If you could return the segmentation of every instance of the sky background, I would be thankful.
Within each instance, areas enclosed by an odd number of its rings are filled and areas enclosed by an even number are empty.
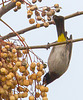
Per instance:
[[[69,67],[65,74],[61,77],[49,85],[48,84],[49,89],[48,96],[48,100],[83,100],[83,41],[79,42],[73,43],[72,55]],[[57,40],[56,26],[55,25],[51,25],[47,28],[44,28],[44,27],[27,32],[21,36],[24,36],[29,46],[36,45],[41,45],[46,44],[49,42],[53,42]],[[78,11],[83,11],[83,0],[42,0],[42,3],[38,3],[38,6],[52,6],[57,3],[58,3],[62,8],[60,13],[56,13],[56,15],[59,15],[66,16],[70,14],[74,13]],[[3,16],[2,19],[6,22],[16,31],[30,26],[30,24],[28,23],[26,7],[27,6],[23,5],[21,10],[20,10],[17,12],[16,13],[12,10]],[[71,33],[74,39],[83,38],[83,15],[79,15],[81,16],[74,17],[66,20],[65,23],[65,29],[68,33],[68,37]],[[44,49],[40,49],[34,50],[35,53],[45,61],[43,62],[47,62],[48,57],[50,53],[51,48],[48,50]],[[6,26],[2,23],[0,21],[0,33],[1,35],[5,35],[7,34],[12,31]]]

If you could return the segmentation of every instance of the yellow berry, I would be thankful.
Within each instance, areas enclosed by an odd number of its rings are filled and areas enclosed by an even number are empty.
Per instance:
[[[17,61],[16,64],[17,67],[20,67],[21,66],[21,62],[19,61]]]
[[[12,53],[16,53],[16,49],[12,49]]]
[[[41,77],[42,76],[42,72],[40,71],[38,71],[37,74],[38,77]]]
[[[23,93],[22,94],[23,99],[24,98],[28,96],[28,94],[29,93],[25,92]]]
[[[17,100],[18,98],[18,94],[14,94],[15,99]]]
[[[29,96],[29,100],[34,100],[34,96]]]
[[[10,100],[15,100],[15,97],[14,96],[10,96]]]
[[[40,86],[40,91],[43,92],[45,91],[45,87],[43,86],[44,85]]]
[[[24,82],[23,82],[25,86],[28,86],[29,84],[29,80],[24,80]]]
[[[13,65],[10,63],[9,62],[8,67],[9,69],[13,69]]]
[[[31,79],[36,80],[37,78],[37,76],[34,72],[31,76]]]
[[[33,81],[32,79],[29,79],[29,85],[32,85]]]
[[[32,16],[33,13],[30,9],[29,11],[28,9],[27,14],[30,13]]]
[[[37,22],[36,27],[39,28],[40,26],[39,22],[38,24]]]
[[[5,68],[1,68],[0,72],[1,70],[1,73],[6,74],[6,70],[7,71]]]
[[[40,62],[38,62],[37,65],[37,67],[40,67]]]
[[[47,87],[45,87],[45,92],[48,92],[49,90],[49,88]]]
[[[1,86],[0,88],[0,94],[4,94],[5,92],[3,88]]]
[[[9,49],[10,46],[9,45],[5,45],[5,48],[8,49]]]
[[[32,62],[30,66],[31,68],[35,68],[36,67],[36,63],[34,62]]]
[[[40,93],[38,92],[36,92],[36,97],[37,99],[40,95]]]
[[[21,2],[19,1],[17,1],[16,4],[17,7],[21,7]]]
[[[12,76],[10,77],[14,77],[14,73],[11,72],[8,74]]]
[[[41,16],[37,16],[37,20],[39,21],[43,18]]]
[[[6,78],[8,79],[8,80],[12,78],[12,77],[9,73]]]
[[[56,8],[59,8],[59,4],[54,4],[55,9]]]
[[[22,50],[23,54],[27,54],[27,50]]]
[[[3,58],[6,58],[7,57],[7,53],[3,53]]]
[[[41,81],[41,77],[37,77],[37,81],[40,82]]]
[[[44,67],[43,64],[40,64],[39,68],[38,66],[37,69],[38,71],[42,71]]]
[[[44,22],[44,26],[47,27],[49,26],[49,23],[48,22]]]
[[[22,73],[26,71],[25,67],[24,66],[20,66],[19,68],[21,73],[22,71]]]
[[[43,99],[41,100],[48,100],[48,98],[47,97],[43,97]]]
[[[12,82],[8,80],[7,82],[6,80],[6,85],[8,86],[12,86]]]
[[[2,82],[6,81],[6,77],[2,76],[1,79]]]
[[[7,49],[6,48],[2,48],[2,52],[6,53],[7,51]]]
[[[52,16],[52,12],[50,11],[46,13],[48,17],[49,16]]]
[[[3,85],[3,89],[8,90],[9,86],[8,87],[5,83],[5,85]]]
[[[32,17],[30,20],[29,18],[29,23],[32,24],[36,23],[35,22],[35,21]]]
[[[47,97],[47,94],[45,92],[41,92],[41,96],[43,97]]]

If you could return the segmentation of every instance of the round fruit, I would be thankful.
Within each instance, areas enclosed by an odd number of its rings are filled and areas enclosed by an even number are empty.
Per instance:
[[[15,100],[15,97],[14,96],[10,96],[10,100]]]
[[[17,7],[21,7],[21,2],[17,1],[16,4]]]
[[[45,91],[45,87],[43,86],[44,85],[40,86],[40,91],[43,92]]]
[[[30,66],[31,68],[35,68],[36,67],[36,63],[34,62],[32,62]]]
[[[49,26],[49,23],[48,22],[44,22],[44,26],[47,27]]]
[[[29,96],[29,100],[34,100],[34,96]]]
[[[43,97],[43,99],[41,100],[48,100],[48,98],[47,97]]]
[[[39,22],[38,24],[37,22],[36,27],[39,28],[40,26]]]
[[[40,71],[38,71],[37,74],[38,77],[41,77],[42,76],[42,72]]]
[[[37,76],[34,72],[31,76],[31,79],[36,80],[37,78]]]
[[[35,21],[32,17],[30,20],[29,18],[29,23],[32,24],[36,23],[35,22]]]
[[[23,82],[25,86],[28,86],[29,84],[29,80],[24,80],[24,82]]]
[[[54,4],[55,9],[56,8],[59,8],[59,4]]]

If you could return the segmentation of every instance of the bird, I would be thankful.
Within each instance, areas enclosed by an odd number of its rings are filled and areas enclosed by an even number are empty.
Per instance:
[[[50,54],[48,58],[48,64],[49,72],[46,73],[43,78],[43,84],[47,85],[51,83],[55,80],[62,76],[67,70],[70,62],[72,51],[72,42],[68,43],[68,42],[65,44],[54,46],[53,46]],[[56,42],[63,42],[68,40],[72,40],[72,35],[70,35],[69,39],[67,36],[67,32],[65,30],[64,22],[64,18],[65,17],[61,16],[54,15],[53,17],[54,23],[55,21],[57,31],[58,39]]]

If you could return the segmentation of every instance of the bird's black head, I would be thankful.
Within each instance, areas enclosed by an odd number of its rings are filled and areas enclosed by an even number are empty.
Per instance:
[[[48,73],[50,72],[46,73],[43,79],[43,84],[47,85],[54,81],[55,80],[61,76],[59,75],[54,72],[50,73]]]
[[[58,24],[60,22],[58,21],[63,22],[64,22],[64,17],[63,16],[59,16],[55,15],[54,14],[53,19],[55,22],[56,23]]]
[[[50,76],[49,72],[47,73],[46,73],[43,79],[43,84],[47,85],[48,84],[50,83]]]

